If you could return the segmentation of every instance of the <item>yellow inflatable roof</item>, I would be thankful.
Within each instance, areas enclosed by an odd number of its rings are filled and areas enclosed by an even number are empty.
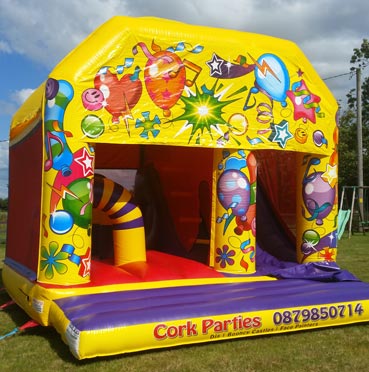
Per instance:
[[[20,135],[24,136],[32,130],[37,123],[41,120],[42,108],[43,97],[45,88],[45,84],[41,84],[30,96],[23,104],[20,108],[15,114],[12,119],[10,134],[10,140],[13,145],[15,139]]]
[[[277,149],[322,154],[330,154],[335,145],[335,136],[337,104],[334,98],[305,56],[294,43],[268,36],[236,31],[189,25],[168,20],[152,18],[133,18],[117,16],[105,23],[61,61],[51,73],[46,88],[46,97],[51,98],[55,84],[64,84],[66,102],[55,102],[59,106],[63,130],[73,134],[73,140],[87,142],[157,144],[254,149]],[[39,109],[27,104],[17,116],[29,117],[23,113],[29,109],[31,117]],[[19,119],[14,119],[12,129],[19,126]]]

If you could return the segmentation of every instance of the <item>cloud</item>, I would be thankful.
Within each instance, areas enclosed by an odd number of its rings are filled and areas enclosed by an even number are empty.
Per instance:
[[[0,144],[0,170],[3,169],[7,169],[8,165],[8,149],[9,145],[8,141],[1,141]]]
[[[353,49],[360,46],[363,38],[367,37],[367,15],[369,11],[369,3],[358,0],[347,2],[332,0],[266,0],[259,2],[252,0],[190,0],[179,2],[171,0],[89,0],[87,7],[85,2],[77,0],[66,0],[56,4],[39,0],[1,0],[0,5],[0,53],[19,53],[51,70],[63,57],[99,26],[115,15],[140,16],[151,16],[172,19],[188,23],[223,28],[227,28],[269,35],[290,40],[296,43],[305,54],[323,79],[349,72]],[[347,76],[342,78],[327,81],[327,85],[333,90],[337,99],[345,101],[345,96],[354,84]],[[13,113],[14,103],[19,104],[17,100],[5,104],[5,111]],[[9,100],[13,100],[15,92]]]
[[[13,102],[17,103],[19,106],[23,103],[24,103],[27,98],[34,92],[34,89],[26,88],[14,92],[11,94],[11,98]]]
[[[0,40],[0,52],[7,53],[11,53],[12,51],[8,43],[4,41]]]
[[[260,33],[291,40],[297,44],[307,56],[322,78],[329,77],[349,72],[351,56],[354,48],[359,47],[363,38],[367,36],[367,15],[369,11],[369,3],[358,0],[347,2],[332,0],[266,0],[259,2],[252,0],[190,0],[179,2],[171,0],[89,0],[88,3],[77,0],[67,0],[57,3],[34,0],[1,0],[0,5],[0,52],[21,54],[49,69],[53,68],[63,57],[100,25],[115,15],[140,16],[152,16],[172,19],[188,23]],[[339,90],[335,91],[335,96],[344,97],[352,85],[349,79],[330,81],[328,85]],[[343,91],[346,84],[347,90]]]
[[[24,89],[13,91],[10,95],[8,100],[0,100],[0,105],[1,109],[0,114],[0,118],[4,117],[8,120],[16,111],[22,104],[32,93],[35,89],[25,88]],[[7,121],[6,125],[8,126],[9,124]],[[1,137],[0,140],[2,139]]]
[[[53,67],[71,50],[95,29],[114,15],[143,16],[153,16],[172,19],[189,23],[224,28],[229,28],[251,32],[266,34],[294,41],[302,48],[318,69],[326,58],[333,62],[337,70],[346,68],[354,47],[358,47],[367,29],[367,17],[369,5],[359,0],[352,0],[348,2],[340,2],[339,7],[336,0],[312,0],[308,2],[301,0],[266,0],[259,2],[248,0],[190,0],[179,2],[168,0],[151,1],[147,0],[89,0],[87,7],[85,2],[70,0],[59,2],[57,6],[52,2],[46,2],[38,0],[2,0],[0,6],[0,33],[6,41],[1,44],[7,50],[27,55],[31,59],[48,67]],[[340,48],[332,48],[331,40],[334,46]]]
[[[0,99],[0,104],[1,110],[0,115],[13,115],[16,110],[18,106],[14,103],[16,102],[12,102],[1,100]]]
[[[9,152],[9,142],[6,140],[1,140],[0,143],[0,198],[8,198],[8,174]],[[11,95],[11,102],[0,101],[0,105],[2,108],[1,115],[7,117],[5,116],[13,115],[17,109],[29,96],[33,91],[33,89],[26,88],[28,89],[22,89],[18,91],[14,91]],[[6,126],[9,127],[9,123],[6,123]]]
[[[117,14],[127,13],[127,6],[125,1],[113,0],[93,0],[88,2],[78,1],[65,1],[56,3],[36,0],[2,0],[0,6],[0,35],[4,34],[13,51],[27,56],[31,59],[48,67],[53,67],[71,50],[101,24]]]

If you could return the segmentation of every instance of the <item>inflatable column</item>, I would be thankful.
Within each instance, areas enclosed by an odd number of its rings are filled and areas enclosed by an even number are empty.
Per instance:
[[[94,152],[92,148],[73,139],[73,135],[64,129],[64,118],[69,104],[72,100],[74,95],[73,88],[69,82],[50,78],[46,84],[44,114],[44,167],[42,197],[42,226],[40,226],[40,249],[37,281],[41,282],[61,285],[82,284],[90,281],[92,208],[92,181],[94,162]]]
[[[256,203],[256,159],[252,153],[242,150],[217,149],[214,151],[213,202],[213,216],[215,216],[215,225],[213,222],[213,235],[210,259],[210,263],[219,271],[234,273],[245,273],[250,274],[255,272]]]
[[[337,235],[337,158],[334,152],[331,157],[320,157],[312,155],[300,154],[297,157],[297,193],[296,230],[297,258],[300,263],[324,261],[336,261]]]

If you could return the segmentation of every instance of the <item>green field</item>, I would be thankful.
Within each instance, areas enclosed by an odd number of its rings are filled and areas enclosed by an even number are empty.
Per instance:
[[[7,212],[1,211],[0,212],[0,245],[3,244],[5,244],[6,234],[6,226],[7,216]],[[1,257],[2,259],[2,256]]]
[[[0,341],[0,361],[1,371],[67,371],[71,370],[86,371],[122,371],[126,372],[133,371],[179,371],[184,372],[213,371],[289,371],[331,371],[367,371],[369,362],[369,323],[284,334],[255,337],[159,350],[79,361],[74,358],[53,328],[36,327]],[[355,235],[350,239],[344,237],[339,243],[338,264],[363,280],[369,281],[369,234],[365,235]],[[0,336],[27,321],[28,317],[18,307],[14,306],[0,313]],[[0,295],[0,305],[10,300],[4,290]],[[4,244],[0,244],[1,269],[5,250]]]

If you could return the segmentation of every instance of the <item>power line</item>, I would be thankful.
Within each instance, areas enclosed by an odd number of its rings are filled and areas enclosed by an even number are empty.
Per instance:
[[[353,72],[347,72],[349,73],[344,73],[333,76],[328,77],[326,78],[321,79],[325,81],[326,80],[327,80],[335,78],[344,76],[349,75],[353,75]]]

